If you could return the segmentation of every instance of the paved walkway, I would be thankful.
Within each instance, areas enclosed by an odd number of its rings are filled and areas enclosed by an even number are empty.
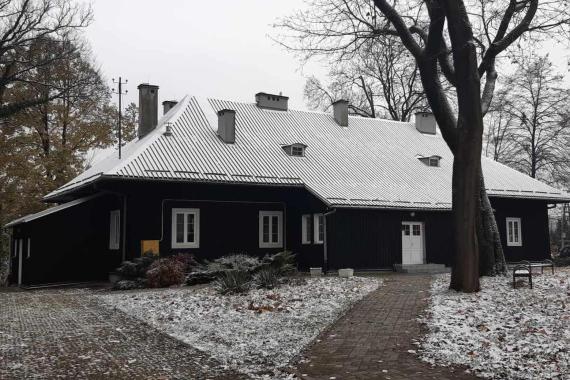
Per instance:
[[[53,291],[0,292],[0,379],[154,379],[240,379],[244,377],[225,370],[216,362],[200,352],[126,316],[120,312],[101,307],[89,292],[76,290]]]
[[[461,370],[442,367],[433,368],[428,364],[420,361],[415,354],[407,351],[416,349],[412,342],[422,336],[421,327],[415,318],[426,308],[429,285],[431,280],[429,276],[399,275],[389,275],[384,278],[384,285],[361,301],[327,331],[322,334],[317,342],[306,352],[306,360],[298,366],[298,373],[305,379],[440,379],[477,379]]]

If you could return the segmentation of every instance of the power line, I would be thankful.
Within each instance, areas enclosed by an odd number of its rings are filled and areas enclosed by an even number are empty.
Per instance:
[[[123,92],[122,85],[128,83],[127,79],[123,82],[120,76],[117,82],[113,77],[112,82],[117,85],[117,89],[113,88],[112,91],[113,93],[118,95],[119,106],[118,129],[118,147],[119,159],[121,159],[122,139],[122,96],[128,93],[128,89]]]

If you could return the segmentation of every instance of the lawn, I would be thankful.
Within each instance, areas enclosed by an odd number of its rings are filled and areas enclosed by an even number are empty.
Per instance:
[[[433,283],[431,290],[431,304],[426,315],[422,320],[430,331],[421,343],[420,350],[422,359],[436,365],[465,365],[482,377],[502,379],[570,379],[570,270],[562,269],[553,275],[547,270],[533,278],[534,289],[526,287],[512,289],[512,277],[485,277],[481,279],[481,292],[474,294],[462,294],[449,290],[449,275],[438,276]]]
[[[297,278],[273,290],[255,289],[241,295],[219,295],[211,284],[204,287],[183,287],[149,291],[119,292],[99,296],[105,304],[118,309],[212,356],[228,368],[259,378],[266,376],[273,378],[286,376],[285,370],[289,364],[319,333],[333,322],[354,303],[378,287],[379,283],[377,279],[355,277],[350,279],[325,277],[321,278]]]

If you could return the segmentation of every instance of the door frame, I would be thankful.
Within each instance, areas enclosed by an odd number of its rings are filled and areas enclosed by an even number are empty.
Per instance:
[[[401,248],[401,260],[403,265],[419,265],[427,263],[426,246],[426,242],[425,235],[426,235],[425,228],[425,224],[423,221],[419,221],[401,220],[401,233],[403,235],[402,226],[406,225],[410,225],[410,234],[413,234],[413,229],[412,224],[420,224],[420,230],[421,240],[422,264],[403,264],[404,248],[402,244]],[[401,241],[403,236],[401,235]]]

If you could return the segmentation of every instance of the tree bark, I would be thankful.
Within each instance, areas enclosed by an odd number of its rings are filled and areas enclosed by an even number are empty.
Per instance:
[[[491,276],[499,274],[504,274],[506,271],[506,263],[498,228],[491,204],[486,191],[484,178],[481,170],[480,179],[480,190],[481,216],[477,231],[479,246],[479,253],[480,257],[479,264],[479,272],[480,276]]]

